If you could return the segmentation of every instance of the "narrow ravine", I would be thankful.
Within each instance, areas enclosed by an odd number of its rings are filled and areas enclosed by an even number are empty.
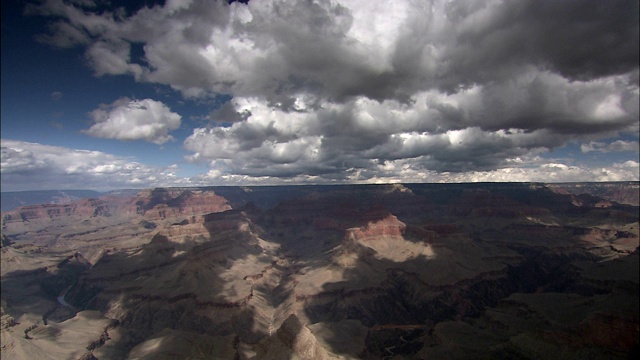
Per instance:
[[[72,288],[74,284],[73,284],[71,285],[70,285],[63,290],[57,298],[58,303],[62,305],[63,306],[70,308],[74,308],[72,306],[65,301],[65,297],[68,291]]]

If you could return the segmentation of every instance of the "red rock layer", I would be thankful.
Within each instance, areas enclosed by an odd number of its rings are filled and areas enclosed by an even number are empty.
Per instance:
[[[162,219],[179,215],[192,215],[224,211],[231,209],[225,198],[219,196],[212,192],[180,189],[156,189],[142,191],[132,198],[128,197],[118,197],[106,196],[95,199],[83,199],[67,204],[47,204],[23,206],[11,211],[1,213],[4,222],[23,221],[28,221],[36,219],[50,219],[75,216],[83,218],[101,216],[108,216],[117,214],[128,215],[142,215],[149,220]]]

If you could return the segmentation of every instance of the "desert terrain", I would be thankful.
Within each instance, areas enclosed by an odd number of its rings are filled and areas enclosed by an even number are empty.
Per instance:
[[[625,359],[637,357],[639,332],[639,229],[638,182],[553,184],[531,183],[426,184],[174,188],[123,191],[61,203],[22,206],[2,213],[2,323],[1,354],[3,359],[538,359]]]

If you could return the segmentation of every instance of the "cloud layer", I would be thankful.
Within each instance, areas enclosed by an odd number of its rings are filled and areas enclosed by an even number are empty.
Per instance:
[[[41,189],[84,189],[107,190],[127,188],[145,188],[163,186],[257,185],[308,184],[331,181],[318,175],[308,174],[293,175],[288,177],[254,176],[227,172],[214,168],[205,173],[190,177],[179,176],[179,166],[157,167],[145,165],[127,158],[101,152],[47,145],[6,139],[2,139],[0,172],[3,191],[15,191]],[[598,181],[619,181],[639,178],[640,163],[633,161],[618,162],[602,167],[592,167],[588,165],[567,163],[561,159],[556,159],[552,162],[538,157],[515,159],[501,169],[452,173],[448,172],[426,171],[422,168],[414,166],[410,160],[399,160],[393,163],[376,163],[365,169],[352,168],[345,173],[350,182],[360,183],[415,182],[500,182],[504,181],[517,182],[536,181],[545,182]],[[335,177],[334,181],[343,181],[344,174]]]
[[[591,141],[587,144],[581,144],[581,150],[583,153],[594,152],[601,152],[605,153],[610,152],[633,152],[638,153],[640,150],[640,146],[638,141],[628,141],[618,140],[609,144],[602,142]]]
[[[153,167],[136,162],[126,158],[116,156],[102,152],[68,148],[6,139],[1,140],[1,178],[3,191],[15,191],[41,189],[85,189],[108,190],[120,188],[136,188],[175,185],[180,184],[180,180],[176,176],[172,167],[164,168]]]
[[[74,5],[58,0],[49,0],[29,12],[58,17],[42,40],[60,47],[83,46],[88,64],[99,75],[130,75],[138,81],[170,85],[187,99],[229,94],[233,99],[210,115],[211,125],[194,129],[184,143],[190,161],[208,164],[213,175],[244,179],[314,179],[318,181],[367,181],[432,178],[434,174],[462,179],[479,172],[509,181],[539,178],[517,163],[573,142],[583,142],[584,153],[629,145],[607,145],[598,140],[624,134],[638,137],[639,11],[637,1],[604,2],[539,0],[511,1],[302,1],[251,1],[247,4],[205,1],[167,1],[164,6],[145,7],[130,15]],[[146,103],[121,101],[92,113],[96,122],[86,133],[95,136],[119,139],[143,139],[160,144],[172,138],[167,133],[180,125],[180,117],[161,104],[146,98]],[[586,180],[603,177],[581,168],[561,170],[561,174],[583,175]],[[552,164],[529,164],[553,180],[558,168]],[[142,56],[134,56],[133,48],[144,50]]]

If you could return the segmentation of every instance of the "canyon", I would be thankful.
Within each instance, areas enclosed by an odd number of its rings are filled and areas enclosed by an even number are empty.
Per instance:
[[[639,353],[639,227],[638,182],[553,184],[523,183],[336,185],[170,188],[115,192],[61,203],[22,206],[2,212],[2,357],[17,359],[379,359],[438,359],[633,358]]]

